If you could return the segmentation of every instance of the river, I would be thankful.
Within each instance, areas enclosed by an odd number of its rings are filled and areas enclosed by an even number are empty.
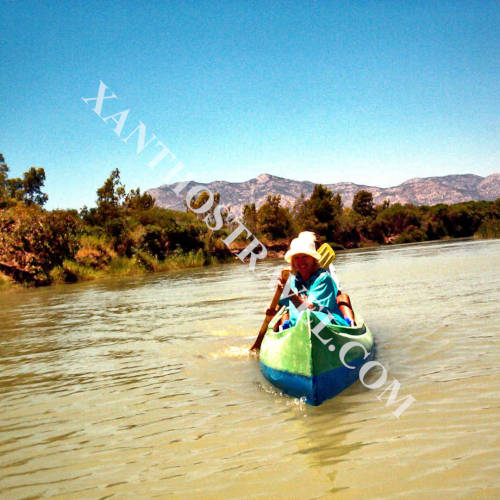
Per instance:
[[[169,273],[35,289],[0,292],[0,498],[248,498],[351,499],[500,498],[500,240],[478,241],[469,240],[385,247],[339,253],[336,264],[343,286],[375,335],[378,360],[386,367],[390,382],[396,378],[401,385],[398,397],[414,396],[415,402],[397,419],[378,391],[366,389],[359,382],[317,408],[278,393],[260,374],[256,358],[247,354],[272,294],[268,274],[278,275],[281,261],[258,263],[256,274],[240,263]]]

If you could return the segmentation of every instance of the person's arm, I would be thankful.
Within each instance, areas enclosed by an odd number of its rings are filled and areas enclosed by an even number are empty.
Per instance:
[[[279,302],[279,306],[289,306],[290,302],[298,309],[303,306],[304,302],[309,307],[309,303],[306,297],[302,297],[295,293],[291,288],[291,283],[292,277],[289,277],[288,283],[284,281],[280,278],[278,280],[279,284],[278,285],[282,290],[283,292]]]
[[[309,293],[309,301],[315,306],[319,308],[325,308],[333,312],[336,311],[336,302],[337,288],[334,281],[328,273],[322,273],[314,282],[311,286]]]
[[[266,311],[266,315],[275,315],[279,309],[279,308],[284,306],[288,308],[290,301],[290,294],[284,294],[283,292],[286,288],[289,290],[290,286],[287,288],[287,284],[288,280],[285,280],[280,276],[277,281],[276,290],[279,290],[281,294],[277,305],[274,309],[268,308]]]
[[[303,298],[296,294],[292,291],[289,297],[290,301],[294,304],[294,306],[298,309],[305,303],[309,304],[306,297]]]

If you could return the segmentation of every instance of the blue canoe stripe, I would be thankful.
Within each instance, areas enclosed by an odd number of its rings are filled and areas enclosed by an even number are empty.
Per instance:
[[[334,369],[312,377],[305,376],[271,368],[259,361],[261,371],[266,379],[279,388],[285,393],[298,398],[305,397],[308,404],[315,405],[321,404],[322,402],[335,396],[351,385],[358,379],[361,366],[366,362],[374,358],[374,349],[366,359],[360,357],[349,363],[356,368],[350,369],[342,365]]]

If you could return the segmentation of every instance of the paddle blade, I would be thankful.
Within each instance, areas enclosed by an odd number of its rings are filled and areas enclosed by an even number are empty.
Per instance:
[[[325,243],[319,247],[318,252],[321,256],[320,261],[319,259],[319,264],[321,268],[328,268],[328,267],[335,259],[335,253],[334,251],[329,244]]]

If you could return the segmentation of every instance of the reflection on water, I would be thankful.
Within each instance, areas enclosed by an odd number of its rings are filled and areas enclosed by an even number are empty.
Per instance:
[[[401,384],[401,395],[413,395],[417,400],[399,420],[375,393],[358,384],[317,408],[281,394],[261,378],[256,358],[247,354],[247,349],[259,329],[266,303],[270,300],[269,273],[277,275],[281,262],[268,261],[253,274],[240,264],[117,280],[1,293],[0,396],[0,493],[3,499],[61,495],[67,498],[149,497],[172,498],[499,498],[500,494],[499,314],[500,264],[500,241],[464,241],[391,247],[338,253],[337,266],[343,285],[377,337],[378,359]]]

